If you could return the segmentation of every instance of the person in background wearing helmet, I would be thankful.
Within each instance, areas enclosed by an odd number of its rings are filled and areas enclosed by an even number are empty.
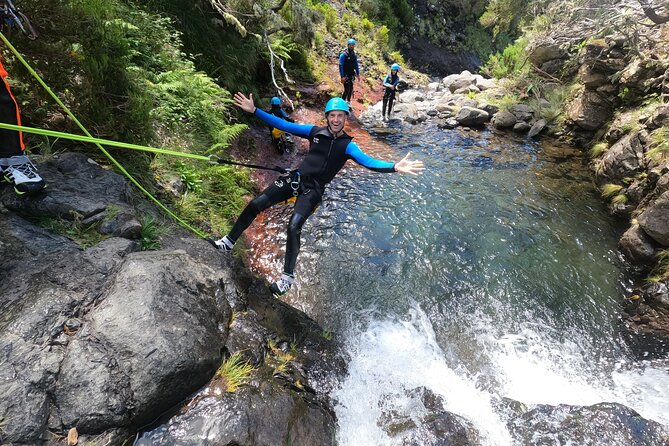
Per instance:
[[[39,192],[47,186],[25,152],[22,132],[6,130],[0,130],[0,170],[4,180],[11,184],[17,194],[21,195]],[[0,122],[15,125],[21,125],[21,119],[18,104],[11,92],[10,87],[6,79],[8,75],[0,59]]]
[[[281,144],[281,139],[284,138],[287,144],[292,144],[293,142],[289,135],[283,131],[272,127],[271,132],[273,144],[280,154],[284,154],[284,149],[286,149],[285,144]],[[267,112],[279,118],[290,122],[294,122],[294,120],[288,116],[282,108],[282,104],[280,98],[275,96],[270,101],[271,109]]]
[[[395,98],[397,86],[400,80],[398,73],[400,67],[397,63],[391,64],[391,70],[390,74],[386,76],[383,82],[383,86],[385,87],[385,93],[384,91],[382,110],[382,116],[385,121],[386,118],[386,110],[387,112],[387,117],[390,118],[390,114],[392,111],[393,103]]]
[[[327,125],[323,127],[290,123],[269,114],[255,107],[252,94],[248,97],[238,91],[234,98],[235,104],[245,111],[253,114],[270,125],[308,140],[310,144],[308,152],[298,169],[285,176],[280,177],[245,208],[228,235],[212,243],[218,248],[225,251],[231,251],[235,243],[260,212],[275,204],[295,196],[296,200],[287,230],[287,242],[284,269],[280,279],[270,285],[270,289],[277,297],[288,292],[295,280],[294,271],[300,246],[300,236],[303,225],[321,201],[326,186],[336,175],[346,162],[350,159],[367,168],[378,172],[398,172],[417,176],[424,170],[423,161],[409,160],[410,152],[401,160],[395,163],[374,159],[363,152],[343,130],[349,113],[349,107],[342,98],[333,98],[326,104],[325,113]]]
[[[344,91],[341,98],[350,104],[353,92],[353,83],[356,77],[360,78],[360,74],[357,56],[355,53],[356,40],[349,38],[347,48],[342,51],[339,58],[339,68],[341,81],[344,86]]]

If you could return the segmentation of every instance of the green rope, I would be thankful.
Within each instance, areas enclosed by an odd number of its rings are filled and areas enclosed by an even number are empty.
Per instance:
[[[113,164],[138,188],[152,201],[181,225],[204,239],[208,238],[208,235],[190,225],[179,217],[164,205],[140,184],[104,147],[99,142],[94,143]],[[1,31],[0,38],[30,73],[77,125],[88,138],[95,139],[71,111],[50,88],[7,39]]]
[[[76,141],[98,144],[102,144],[109,146],[121,148],[148,152],[168,155],[206,161],[210,161],[212,158],[206,156],[188,153],[165,149],[156,148],[128,143],[121,142],[91,137],[44,129],[41,129],[4,123],[0,122],[0,129],[4,129],[8,130],[17,131],[51,137],[60,138]]]

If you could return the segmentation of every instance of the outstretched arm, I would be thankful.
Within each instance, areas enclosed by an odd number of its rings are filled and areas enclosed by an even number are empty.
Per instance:
[[[308,138],[314,125],[295,124],[270,114],[255,107],[252,94],[247,97],[242,92],[237,92],[234,97],[234,103],[246,112],[255,114],[259,118],[271,126],[300,137]]]
[[[366,154],[360,149],[356,143],[351,142],[347,147],[346,154],[357,163],[371,170],[379,172],[399,172],[414,175],[419,175],[424,169],[423,161],[415,161],[409,160],[410,153],[400,161],[394,164],[389,162],[375,159]]]

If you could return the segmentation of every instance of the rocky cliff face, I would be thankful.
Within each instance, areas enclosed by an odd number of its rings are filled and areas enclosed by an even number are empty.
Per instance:
[[[239,444],[279,444],[288,436],[297,444],[334,444],[334,417],[326,401],[325,378],[342,370],[332,343],[323,337],[324,331],[302,313],[272,298],[264,286],[232,258],[225,258],[205,241],[195,239],[175,229],[163,238],[163,250],[140,252],[135,231],[122,230],[137,221],[132,192],[122,178],[100,167],[83,155],[66,153],[39,166],[50,187],[42,196],[19,198],[6,188],[2,195],[0,254],[2,258],[0,306],[0,443],[55,444],[72,428],[77,428],[80,438],[118,444],[171,409],[178,408],[211,380],[224,359],[239,351],[254,368],[244,392],[201,392],[194,406],[232,408],[239,417],[226,423],[223,430],[206,432],[219,442]],[[44,230],[25,218],[73,218],[74,213],[110,236],[86,250],[68,238]],[[274,373],[268,346],[286,346],[292,342],[294,353],[282,361],[281,373]],[[254,419],[259,426],[271,413],[275,421],[260,443],[248,437]],[[199,427],[197,411],[189,416]],[[128,218],[115,218],[124,212]]]

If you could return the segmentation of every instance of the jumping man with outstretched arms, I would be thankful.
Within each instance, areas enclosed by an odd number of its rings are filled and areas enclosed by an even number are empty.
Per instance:
[[[327,125],[323,127],[291,123],[262,111],[255,107],[252,94],[248,97],[238,91],[234,98],[235,104],[245,111],[253,114],[271,126],[309,140],[309,150],[298,169],[285,176],[280,177],[245,208],[237,220],[229,234],[213,243],[220,249],[230,252],[243,231],[247,229],[259,213],[273,205],[295,196],[296,200],[293,213],[289,221],[284,271],[280,278],[269,287],[275,295],[282,295],[288,292],[295,280],[294,271],[300,246],[301,228],[321,201],[326,185],[330,182],[349,159],[371,170],[387,173],[396,172],[418,176],[424,169],[423,161],[409,160],[410,153],[396,163],[377,160],[364,153],[343,130],[349,113],[349,107],[342,98],[333,98],[326,103],[325,113]]]

